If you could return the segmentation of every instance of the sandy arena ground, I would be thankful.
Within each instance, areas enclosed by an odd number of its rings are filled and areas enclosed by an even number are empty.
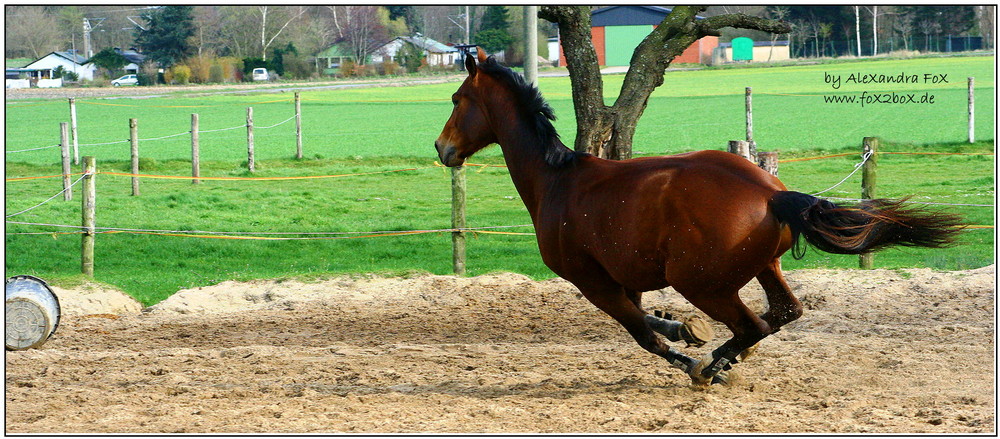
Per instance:
[[[144,313],[109,289],[58,290],[65,311],[57,334],[39,349],[6,353],[6,433],[285,433],[485,432],[490,433],[996,433],[995,266],[965,272],[802,270],[788,273],[788,280],[807,308],[804,317],[762,342],[757,354],[738,366],[744,380],[733,387],[693,388],[687,376],[637,346],[623,329],[577,294],[577,290],[563,280],[535,282],[519,275],[505,274],[467,278],[428,275],[411,278],[337,278],[314,283],[283,281],[223,284],[183,291]],[[645,307],[686,315],[696,311],[670,289],[645,294]],[[765,307],[755,282],[743,290],[744,300],[758,309]],[[703,348],[686,350],[697,357],[723,342],[729,331],[717,324],[717,339]]]

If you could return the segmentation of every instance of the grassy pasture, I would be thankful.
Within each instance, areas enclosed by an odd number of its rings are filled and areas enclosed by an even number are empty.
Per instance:
[[[442,229],[450,226],[450,190],[448,172],[435,166],[432,144],[450,110],[449,98],[457,83],[403,87],[302,92],[306,160],[294,161],[294,123],[256,132],[258,176],[333,175],[416,168],[412,171],[316,180],[266,181],[206,181],[196,187],[187,180],[142,180],[142,197],[131,197],[128,177],[98,175],[98,227],[137,229],[267,233],[356,232]],[[743,86],[755,87],[755,138],[762,149],[781,151],[781,158],[859,151],[862,136],[884,137],[883,151],[994,152],[993,139],[992,58],[945,58],[772,68],[671,72],[652,98],[639,126],[634,148],[641,154],[673,153],[697,149],[718,149],[743,136]],[[180,289],[230,280],[323,276],[333,273],[405,273],[415,271],[450,273],[450,236],[445,233],[354,239],[254,241],[189,238],[118,233],[97,235],[96,280],[116,285],[149,305]],[[140,138],[149,139],[186,131],[192,111],[200,114],[202,131],[241,126],[247,105],[253,104],[257,126],[273,125],[292,116],[291,93],[92,100],[78,104],[81,144],[121,141],[128,137],[127,118],[139,118]],[[994,157],[977,155],[926,156],[884,155],[879,156],[879,196],[915,195],[914,201],[972,204],[995,203]],[[881,108],[822,103],[824,72],[851,73],[946,73],[952,82],[942,86],[902,86],[899,91],[931,91],[942,98],[934,104]],[[79,237],[56,228],[6,224],[6,272],[34,274],[61,284],[79,281]],[[468,225],[472,227],[515,225],[531,223],[504,168],[469,168]],[[480,234],[468,239],[468,266],[471,276],[504,269],[543,279],[553,275],[541,262],[532,236]],[[948,250],[894,249],[876,255],[877,268],[924,267],[960,270],[994,263],[993,230],[981,229],[963,233],[962,246]],[[58,143],[58,123],[69,118],[65,101],[6,102],[6,150],[12,151]],[[245,129],[201,134],[202,176],[245,176]],[[780,176],[789,188],[809,193],[831,187],[852,170],[858,156],[781,164]],[[142,142],[143,174],[190,175],[188,136]],[[60,190],[59,178],[6,183],[5,208],[8,215],[33,206]],[[6,178],[58,174],[58,148],[6,155]],[[556,124],[566,143],[571,145],[575,127],[568,78],[543,78],[540,86],[560,117]],[[80,224],[79,189],[70,203],[58,199],[9,220],[51,224]],[[100,171],[128,172],[128,143],[81,147],[83,155],[96,155]],[[786,256],[784,268],[855,268],[858,258],[811,252],[800,262]],[[965,144],[965,77],[978,77],[977,144]],[[993,208],[952,205],[971,224],[994,225]],[[860,194],[860,174],[824,196],[854,198]],[[473,160],[479,163],[503,163],[495,146]],[[621,76],[606,77],[606,93],[613,94],[620,84]],[[838,93],[861,93],[845,85]]]
[[[660,154],[725,147],[727,141],[744,137],[744,86],[754,87],[754,138],[763,149],[786,151],[836,149],[856,145],[863,136],[878,136],[891,141],[921,144],[961,141],[966,135],[966,78],[977,77],[976,138],[993,139],[995,112],[993,97],[994,58],[990,57],[929,58],[781,67],[668,72],[664,85],[655,91],[637,129],[633,147],[637,153]],[[305,154],[330,158],[396,156],[426,157],[451,109],[450,98],[458,83],[302,92]],[[128,118],[138,118],[140,139],[151,139],[189,131],[191,112],[200,114],[202,160],[240,161],[246,159],[245,128],[211,133],[203,131],[239,127],[245,123],[246,106],[253,106],[256,127],[274,125],[293,115],[292,93],[226,94],[138,99],[78,99],[79,142],[85,145],[128,140]],[[68,120],[68,104],[63,100],[6,103],[6,151],[11,151],[58,144],[60,123]],[[568,77],[540,78],[540,87],[560,119],[555,123],[566,144],[572,145],[576,128]],[[844,84],[838,91],[823,82],[825,74],[847,76],[854,72],[869,74],[947,74],[948,84]],[[859,105],[823,103],[823,94],[858,95],[862,92],[934,93],[935,104]],[[274,128],[255,131],[256,154],[259,159],[287,158],[294,154],[294,124],[290,122]],[[190,158],[190,141],[188,135],[141,143],[141,155],[158,160]],[[102,161],[128,158],[128,143],[81,147],[82,154],[95,156]],[[9,155],[7,160],[34,163],[58,163],[58,148]],[[623,75],[606,76],[604,91],[610,102],[620,88]],[[499,156],[495,148],[485,155]]]

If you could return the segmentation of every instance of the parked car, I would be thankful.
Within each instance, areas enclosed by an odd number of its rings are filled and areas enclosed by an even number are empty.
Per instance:
[[[131,74],[133,75],[125,75],[111,81],[111,84],[116,87],[119,86],[133,86],[138,85],[137,75]]]
[[[268,72],[266,68],[254,68],[252,72],[252,81],[269,81],[269,76]]]

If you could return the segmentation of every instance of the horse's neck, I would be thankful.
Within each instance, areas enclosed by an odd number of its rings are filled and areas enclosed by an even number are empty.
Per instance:
[[[522,135],[523,131],[515,130],[508,130],[498,135],[498,142],[502,150],[512,180],[521,198],[534,219],[547,192],[553,189],[555,180],[566,174],[565,170],[559,170],[547,164],[545,160],[545,150],[538,144],[540,140],[534,135]]]

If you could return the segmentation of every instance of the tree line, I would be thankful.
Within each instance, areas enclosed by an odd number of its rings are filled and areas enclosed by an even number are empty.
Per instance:
[[[492,51],[508,51],[508,60],[517,61],[522,49],[517,45],[524,39],[519,30],[522,7],[486,6],[296,6],[260,6],[5,6],[6,41],[5,58],[38,58],[50,52],[74,49],[83,54],[88,38],[93,55],[105,50],[136,48],[155,64],[155,69],[168,69],[179,64],[205,64],[205,59],[224,60],[216,64],[233,64],[233,60],[242,61],[244,69],[263,67],[295,77],[315,76],[317,69],[311,57],[335,44],[351,55],[355,63],[362,64],[373,52],[396,36],[406,36],[418,33],[443,43],[465,43],[472,40]],[[112,70],[116,60],[106,51],[103,65]],[[551,30],[552,26],[541,25],[540,32]]]

